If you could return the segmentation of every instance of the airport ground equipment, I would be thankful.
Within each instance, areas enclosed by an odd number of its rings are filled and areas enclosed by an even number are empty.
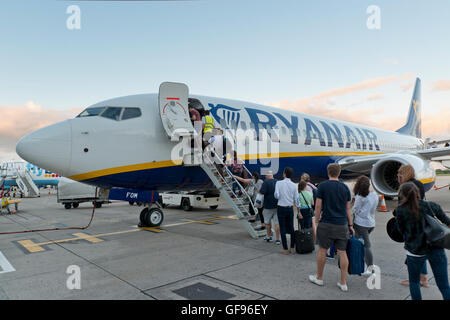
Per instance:
[[[78,182],[65,178],[61,178],[58,184],[57,193],[57,203],[63,204],[66,209],[78,208],[79,204],[85,202],[95,202],[96,208],[100,208],[104,203],[108,203],[108,197],[101,193],[96,197],[95,187],[82,183]]]
[[[195,207],[208,207],[211,209],[217,209],[220,202],[220,194],[217,194],[205,191],[195,191],[191,192],[184,191],[180,192],[170,192],[160,193],[160,198],[159,196],[161,206],[164,208],[168,205],[174,205],[179,207],[186,211],[191,211]]]
[[[24,197],[38,197],[40,194],[39,189],[33,181],[30,172],[24,169],[20,169],[22,170],[17,170],[16,182],[18,187],[19,187]]]
[[[0,198],[0,214],[6,213],[11,214],[18,211],[18,205],[21,201],[20,199],[14,200],[13,200],[9,198]],[[14,212],[11,211],[10,206],[13,205],[14,205]]]
[[[249,210],[250,205],[253,209],[253,212],[257,213],[258,211],[254,206],[250,196],[246,190],[233,176],[231,172],[223,163],[218,155],[210,149],[208,153],[209,154],[213,155],[213,157],[204,157],[201,167],[212,181],[223,197],[230,205],[239,220],[241,220],[245,228],[252,238],[256,239],[267,234],[265,229],[259,230],[258,225],[249,221],[258,217],[258,215],[252,216]],[[216,164],[224,166],[222,169],[223,177],[220,173],[216,166]],[[235,182],[239,191],[235,193],[232,186]]]

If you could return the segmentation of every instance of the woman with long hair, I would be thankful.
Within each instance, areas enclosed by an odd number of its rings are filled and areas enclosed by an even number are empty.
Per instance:
[[[370,179],[364,175],[357,178],[353,191],[355,196],[355,201],[352,208],[352,211],[354,215],[354,223],[355,235],[357,239],[361,237],[363,238],[365,247],[365,260],[367,267],[373,266],[373,256],[371,248],[371,243],[369,235],[375,228],[375,212],[378,202],[378,197],[376,193],[370,190]],[[364,275],[370,275],[373,273],[368,271]]]
[[[448,279],[447,260],[445,249],[435,247],[427,243],[426,235],[423,228],[423,220],[425,214],[435,216],[444,224],[450,226],[450,218],[445,214],[440,206],[433,202],[427,202],[419,198],[419,191],[415,184],[411,182],[407,182],[400,186],[399,196],[401,197],[400,205],[395,209],[398,229],[403,236],[405,241],[405,248],[407,255],[407,264],[409,279],[409,286],[412,300],[422,300],[420,285],[420,276],[424,263],[428,260],[431,266],[435,279],[437,285],[442,295],[444,300],[450,300],[450,288]]]
[[[419,181],[415,179],[415,169],[410,165],[406,165],[404,164],[400,166],[397,174],[397,178],[400,185],[407,182],[411,182],[415,184],[419,191],[420,199],[424,199],[425,195],[424,185]],[[428,271],[427,270],[427,264],[425,260],[421,273],[421,280],[420,282],[422,287],[428,288],[429,284],[427,278]],[[404,280],[400,282],[402,285],[409,286],[409,280]],[[398,200],[399,205],[401,201],[401,196],[399,193]],[[406,265],[406,259],[405,262]]]

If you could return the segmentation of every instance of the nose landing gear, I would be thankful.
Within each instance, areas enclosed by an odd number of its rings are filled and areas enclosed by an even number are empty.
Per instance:
[[[161,225],[163,221],[164,217],[163,212],[160,208],[158,204],[156,207],[146,207],[141,211],[140,216],[140,222],[138,226],[139,227],[157,227]]]

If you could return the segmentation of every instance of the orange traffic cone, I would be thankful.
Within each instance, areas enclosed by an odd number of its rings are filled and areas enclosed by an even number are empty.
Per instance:
[[[385,201],[384,196],[382,193],[381,198],[381,204],[379,208],[378,209],[379,212],[388,212]]]

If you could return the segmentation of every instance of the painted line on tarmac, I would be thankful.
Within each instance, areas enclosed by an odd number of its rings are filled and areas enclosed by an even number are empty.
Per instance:
[[[52,244],[67,243],[82,240],[88,241],[90,243],[97,243],[105,241],[103,238],[110,236],[123,234],[135,232],[140,231],[149,231],[153,233],[162,233],[166,231],[160,227],[136,227],[136,228],[128,230],[92,235],[87,234],[83,233],[77,233],[71,234],[76,237],[70,238],[43,242],[37,243],[32,240],[28,239],[23,240],[15,241],[20,247],[25,249],[24,252],[28,254],[31,253],[45,252],[45,251],[49,250],[48,245]],[[194,220],[195,219],[184,218],[182,222],[165,225],[163,227],[165,228],[196,223],[208,225],[214,225],[218,223],[214,221],[226,218],[226,216],[214,216],[216,217]]]
[[[0,250],[0,267],[2,270],[1,272],[0,270],[0,274],[5,273],[12,272],[16,271],[16,270],[7,259]]]

